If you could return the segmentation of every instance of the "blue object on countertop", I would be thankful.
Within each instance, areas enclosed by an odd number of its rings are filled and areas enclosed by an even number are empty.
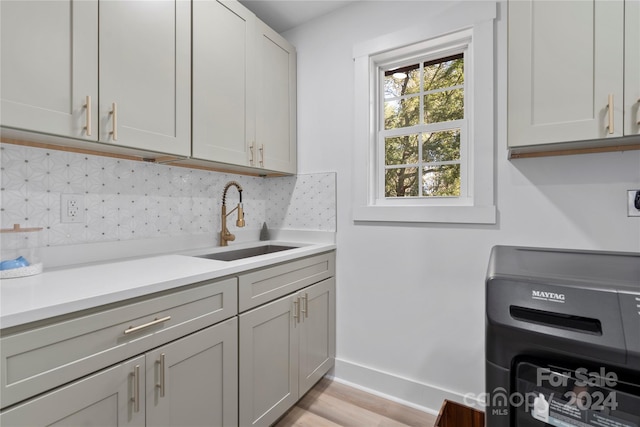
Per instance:
[[[31,264],[23,257],[21,256],[16,259],[12,260],[8,260],[0,262],[0,270],[7,270],[25,267],[29,266]]]

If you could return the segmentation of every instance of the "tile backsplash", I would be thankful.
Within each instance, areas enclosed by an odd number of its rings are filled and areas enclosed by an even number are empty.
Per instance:
[[[228,181],[235,180],[243,187],[243,202],[247,229],[260,229],[265,221],[270,228],[327,231],[336,231],[336,173],[321,173],[275,178],[261,178],[192,169],[61,151],[7,144],[0,144],[0,226],[7,229],[14,224],[31,227],[43,227],[42,244],[49,246],[215,233],[220,230],[220,211],[223,187]],[[84,223],[61,223],[61,194],[81,194],[84,204]],[[232,210],[238,199],[236,189],[231,187],[227,194],[227,207]],[[234,212],[228,222],[231,232],[235,227]]]

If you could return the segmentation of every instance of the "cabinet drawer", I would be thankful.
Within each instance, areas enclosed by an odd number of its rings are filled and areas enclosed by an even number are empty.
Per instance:
[[[70,319],[63,320],[47,325],[5,336],[0,339],[0,353],[2,381],[0,393],[2,408],[113,364],[233,316],[237,313],[237,278],[231,278],[219,281],[196,284],[177,291],[169,291],[151,296],[82,312]]]
[[[239,300],[239,311],[242,312],[298,290],[302,288],[335,275],[335,253],[331,252],[286,263],[244,274],[239,276],[238,296]]]

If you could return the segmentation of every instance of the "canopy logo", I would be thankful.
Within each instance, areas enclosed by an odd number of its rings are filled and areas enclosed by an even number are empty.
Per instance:
[[[565,302],[565,294],[554,293],[552,292],[547,292],[536,290],[532,290],[532,298],[538,300],[548,301],[552,302],[563,303]]]

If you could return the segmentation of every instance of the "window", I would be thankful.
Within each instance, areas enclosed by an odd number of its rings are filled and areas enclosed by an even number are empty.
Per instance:
[[[496,214],[493,199],[493,80],[493,23],[496,13],[496,3],[478,2],[447,10],[447,17],[432,17],[433,23],[385,36],[362,44],[354,48],[356,97],[355,136],[356,157],[354,191],[354,221],[442,222],[459,223],[495,223]]]
[[[461,178],[462,151],[466,153],[466,137],[464,93],[464,53],[404,66],[389,65],[381,69],[381,86],[377,104],[380,110],[379,130],[377,143],[381,145],[380,168],[384,170],[384,183],[379,186],[380,196],[387,198],[414,197],[458,197],[466,192],[466,184]]]

